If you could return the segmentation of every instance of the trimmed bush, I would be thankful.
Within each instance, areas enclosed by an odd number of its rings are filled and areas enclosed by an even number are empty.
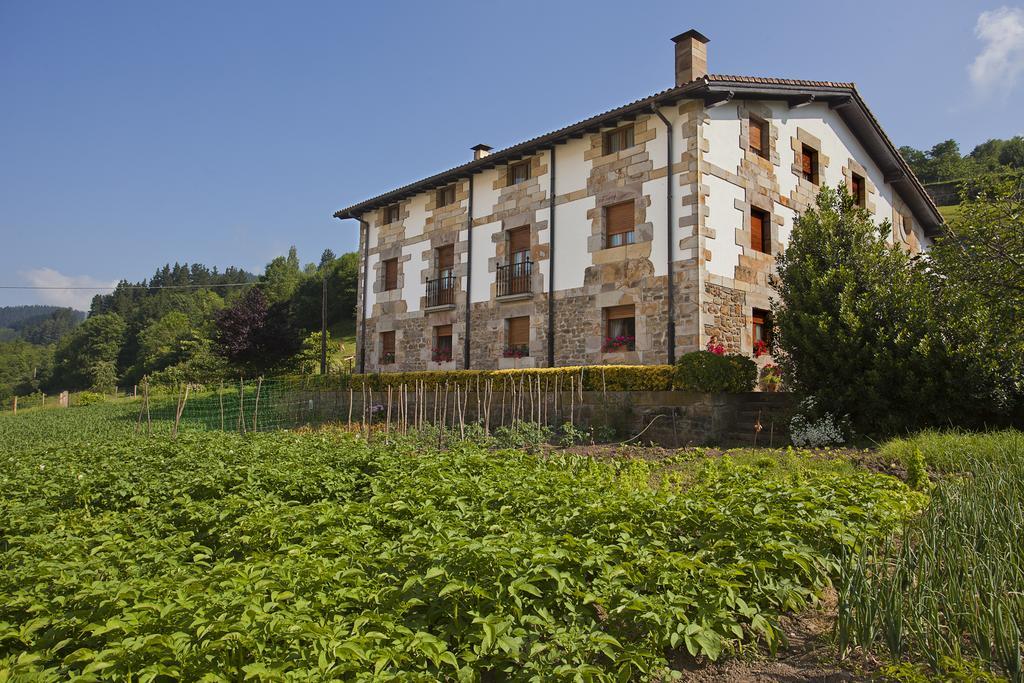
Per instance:
[[[719,355],[706,351],[698,351],[683,355],[676,363],[674,375],[675,387],[682,390],[705,393],[716,393],[720,392],[739,393],[753,390],[757,376],[757,367],[752,359],[739,355]]]

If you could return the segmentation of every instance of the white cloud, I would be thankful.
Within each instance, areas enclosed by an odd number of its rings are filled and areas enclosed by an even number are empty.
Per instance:
[[[1024,9],[1005,7],[983,12],[979,15],[975,28],[975,34],[984,44],[982,50],[969,67],[970,80],[979,91],[985,94],[992,94],[998,87],[1008,90],[1014,87],[1018,79],[1024,72]]]
[[[26,280],[27,284],[37,287],[62,288],[83,287],[88,289],[46,289],[34,290],[40,303],[62,306],[69,306],[79,310],[88,311],[93,296],[98,293],[109,293],[111,287],[116,285],[118,281],[105,281],[85,275],[66,275],[50,268],[38,268],[18,273]]]

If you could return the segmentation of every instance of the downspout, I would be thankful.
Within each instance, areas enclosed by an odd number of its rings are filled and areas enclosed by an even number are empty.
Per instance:
[[[360,223],[361,231],[363,235],[363,271],[364,275],[363,279],[361,296],[360,317],[361,322],[360,327],[359,358],[359,373],[364,375],[365,371],[366,347],[366,317],[367,291],[369,284],[368,259],[369,251],[369,226],[367,222],[360,218],[356,217],[356,220]]]
[[[463,369],[470,369],[471,308],[472,304],[471,295],[472,262],[473,212],[473,174],[469,174],[468,183],[467,238],[467,248],[468,252],[467,259],[466,294],[466,312],[464,342],[464,348]]]
[[[549,267],[548,290],[548,319],[547,342],[548,367],[554,367],[555,346],[554,327],[554,302],[555,252],[555,210],[556,206],[555,181],[555,143],[550,147],[549,210]]]
[[[651,109],[661,120],[665,124],[667,133],[667,172],[666,176],[667,184],[667,221],[666,234],[668,243],[667,256],[667,304],[668,308],[667,327],[667,344],[668,364],[675,365],[675,335],[674,278],[673,266],[674,256],[674,233],[672,224],[673,188],[673,127],[671,122],[663,115],[658,107],[652,104]]]

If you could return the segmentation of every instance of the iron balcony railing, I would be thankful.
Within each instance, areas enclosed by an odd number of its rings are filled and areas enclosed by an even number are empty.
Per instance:
[[[427,306],[432,307],[450,305],[454,305],[455,301],[455,292],[456,278],[452,275],[447,275],[432,280],[428,280],[426,289],[427,293]]]
[[[528,260],[497,267],[497,296],[500,297],[528,293],[532,292],[532,261]]]

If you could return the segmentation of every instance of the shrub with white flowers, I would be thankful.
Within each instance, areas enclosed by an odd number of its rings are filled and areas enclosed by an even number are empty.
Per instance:
[[[812,396],[801,402],[797,413],[791,420],[789,430],[791,443],[797,447],[819,448],[844,444],[846,440],[845,429],[841,421],[831,413],[825,412],[816,417],[816,402]]]

